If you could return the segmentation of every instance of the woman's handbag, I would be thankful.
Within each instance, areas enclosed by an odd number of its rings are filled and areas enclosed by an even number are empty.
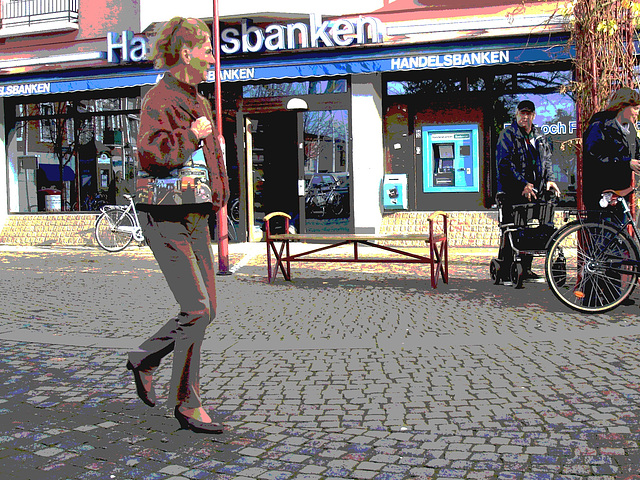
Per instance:
[[[192,154],[190,159],[185,162],[182,167],[170,171],[168,176],[160,178],[151,176],[143,171],[139,171],[136,181],[136,198],[138,203],[154,205],[178,205],[189,204],[212,203],[212,194],[209,174],[202,147]]]

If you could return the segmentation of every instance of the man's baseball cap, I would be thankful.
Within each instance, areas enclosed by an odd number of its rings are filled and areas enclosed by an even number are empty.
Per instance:
[[[529,100],[522,100],[517,106],[517,110],[520,111],[526,111],[535,112],[535,106],[533,102]]]

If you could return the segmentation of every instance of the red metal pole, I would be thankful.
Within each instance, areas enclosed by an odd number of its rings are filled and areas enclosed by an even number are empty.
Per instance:
[[[222,110],[221,92],[220,44],[220,30],[219,21],[218,0],[213,0],[213,41],[215,64],[215,99],[216,125],[218,133],[218,139],[226,162],[226,148],[223,133]],[[228,236],[227,213],[227,207],[225,204],[217,213],[218,239],[218,274],[223,275],[231,274],[229,267]]]
[[[580,107],[576,108],[577,124],[577,137],[579,141],[576,145],[576,182],[577,206],[578,210],[584,210],[585,208],[583,201],[583,155],[582,134],[584,130],[582,114]]]

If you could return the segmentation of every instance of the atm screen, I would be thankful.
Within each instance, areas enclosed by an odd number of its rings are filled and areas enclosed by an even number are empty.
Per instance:
[[[444,159],[453,159],[454,157],[454,152],[453,145],[449,144],[445,144],[447,145],[440,145],[438,146],[439,150],[439,158]]]
[[[442,171],[449,171],[453,169],[453,159],[443,159],[442,158],[440,167]]]

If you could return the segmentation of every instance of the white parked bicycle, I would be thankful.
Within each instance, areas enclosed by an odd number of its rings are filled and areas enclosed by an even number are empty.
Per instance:
[[[101,212],[96,221],[94,230],[96,241],[100,247],[109,252],[117,252],[123,250],[134,240],[142,244],[145,241],[139,221],[134,201],[135,195],[123,194],[124,198],[130,203],[126,206],[120,205],[106,205],[101,208]],[[237,233],[234,223],[229,215],[227,215],[228,236],[228,240],[233,242],[237,241]]]
[[[141,243],[144,242],[144,237],[139,223],[134,201],[135,195],[123,194],[124,198],[130,203],[126,206],[120,205],[107,205],[101,208],[101,213],[98,217],[95,224],[95,237],[97,242],[100,247],[109,252],[117,252],[123,250],[134,240]]]

